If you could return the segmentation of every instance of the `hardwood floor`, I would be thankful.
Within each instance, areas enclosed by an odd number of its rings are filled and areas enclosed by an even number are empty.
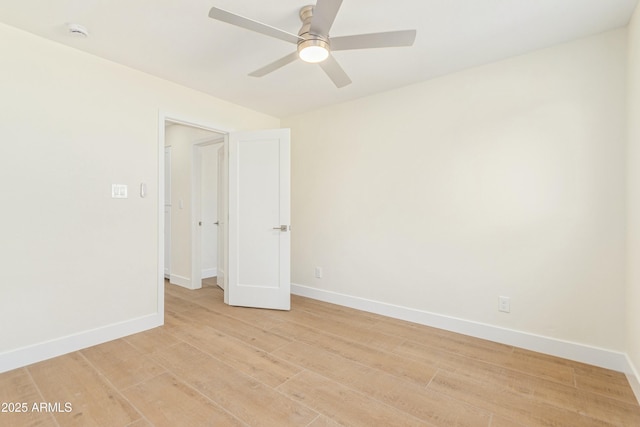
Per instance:
[[[486,427],[541,426],[640,426],[640,407],[623,374],[448,332],[295,296],[290,313],[225,306],[222,291],[209,280],[201,290],[193,291],[166,284],[166,325],[158,328],[2,374],[0,374],[0,402],[28,402],[28,413],[0,413],[0,426],[289,426],[481,426]],[[58,403],[54,411],[31,411],[34,402]],[[65,403],[71,404],[71,412],[65,412]]]

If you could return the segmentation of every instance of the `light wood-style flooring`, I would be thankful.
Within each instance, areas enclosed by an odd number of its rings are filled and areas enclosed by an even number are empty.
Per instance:
[[[623,374],[486,341],[295,296],[290,313],[225,306],[222,291],[210,281],[201,290],[193,291],[166,284],[166,313],[165,326],[9,372],[0,375],[0,402],[55,402],[72,404],[72,412],[0,413],[0,426],[240,426],[467,426],[500,427],[529,426],[640,426],[640,408]]]

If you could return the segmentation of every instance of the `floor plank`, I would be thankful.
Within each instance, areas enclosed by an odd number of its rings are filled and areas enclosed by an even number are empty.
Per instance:
[[[180,340],[166,331],[165,328],[155,328],[144,332],[125,337],[124,340],[136,348],[143,353],[146,354],[156,351],[159,349],[169,347],[179,342]]]
[[[38,390],[34,381],[33,381],[26,368],[22,368],[0,375],[0,402],[3,406],[0,409],[0,425],[5,426],[20,426],[31,427],[56,425],[55,419],[51,413],[32,411],[33,405],[44,401],[44,399]]]
[[[375,349],[360,343],[333,335],[326,334],[316,329],[310,328],[296,324],[287,324],[273,329],[273,331],[292,340],[297,340],[341,356],[348,360],[352,360],[414,382],[420,385],[425,385],[433,378],[434,367],[427,364],[409,359],[402,356]]]
[[[119,339],[97,346],[91,347],[81,351],[88,361],[115,386],[120,389],[123,389],[154,377],[165,371],[163,367],[154,362],[140,351],[123,339]]]
[[[193,426],[242,426],[241,422],[217,405],[202,396],[195,390],[167,372],[154,378],[124,390],[127,399],[144,413],[152,425],[158,427]]]
[[[519,393],[513,390],[499,387],[458,374],[443,371],[438,373],[428,387],[433,390],[469,404],[489,411],[505,419],[521,423],[527,426],[546,426],[563,427],[570,426],[593,427],[634,426],[632,419],[629,423],[617,424],[594,419],[574,411],[555,405],[550,405],[543,400],[539,400]]]
[[[404,412],[397,410],[358,392],[340,385],[317,374],[305,371],[277,388],[283,393],[346,426],[363,426],[367,427],[374,426],[427,426],[431,425],[416,418]]]
[[[45,402],[52,402],[71,403],[73,411],[66,413],[53,413],[54,417],[61,426],[112,426],[129,424],[141,418],[140,413],[128,402],[124,399],[117,389],[107,382],[79,352],[76,352],[32,365],[28,369],[41,392]]]
[[[272,388],[244,374],[233,369],[229,366],[186,343],[181,343],[153,354],[154,358],[201,393],[227,410],[246,423],[253,426],[294,426],[307,425],[317,417],[317,413],[277,392]]]
[[[324,351],[300,342],[295,342],[280,349],[274,353],[280,357],[368,396],[422,420],[440,426],[488,426],[492,414],[487,411],[483,411],[434,392],[414,383],[346,359],[338,355]]]
[[[193,346],[236,369],[270,386],[275,387],[281,384],[300,371],[301,369],[283,359],[258,348],[249,345],[237,339],[224,334],[213,328],[206,327],[182,335],[182,339]]]
[[[580,366],[575,368],[576,380],[576,386],[580,389],[625,402],[634,405],[638,403],[634,394],[625,375],[619,372],[586,366]]]

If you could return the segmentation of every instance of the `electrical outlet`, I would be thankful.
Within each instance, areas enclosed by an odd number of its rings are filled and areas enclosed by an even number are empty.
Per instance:
[[[323,275],[322,268],[320,267],[315,267],[315,277],[318,278],[322,278],[322,273]]]
[[[499,311],[501,312],[510,313],[510,298],[505,296],[499,296]]]

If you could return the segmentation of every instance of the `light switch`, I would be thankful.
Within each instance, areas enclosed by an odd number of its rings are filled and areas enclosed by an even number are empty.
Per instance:
[[[119,184],[112,184],[112,198],[127,198],[128,196],[128,187],[127,185]]]

